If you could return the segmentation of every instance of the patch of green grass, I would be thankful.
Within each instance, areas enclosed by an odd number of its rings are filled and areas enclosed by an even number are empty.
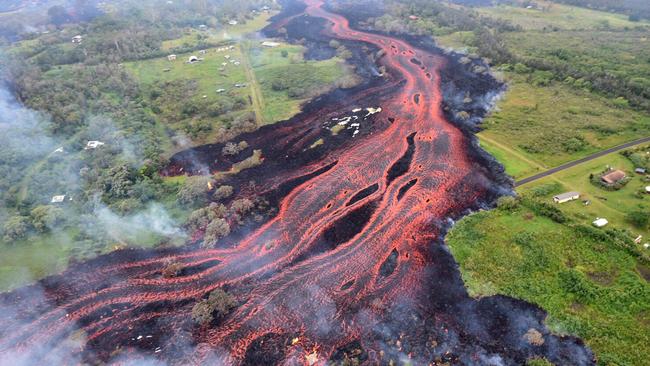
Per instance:
[[[596,239],[586,230],[569,225],[558,224],[545,217],[536,217],[530,209],[521,205],[513,211],[497,210],[477,213],[463,219],[450,232],[447,239],[450,249],[460,266],[463,279],[471,295],[482,296],[502,294],[532,302],[549,312],[547,323],[554,332],[574,334],[582,338],[595,352],[601,365],[647,365],[646,346],[650,340],[648,325],[650,321],[650,285],[637,272],[638,260],[609,239]]]
[[[506,173],[515,179],[518,179],[535,174],[544,170],[539,164],[527,159],[522,155],[506,146],[497,143],[488,139],[484,135],[479,134],[480,145],[484,149],[501,163],[505,167]]]
[[[627,108],[614,108],[609,99],[557,83],[552,83],[547,86],[535,86],[526,81],[526,76],[508,72],[509,88],[504,97],[498,104],[498,109],[484,121],[481,135],[513,150],[519,155],[544,167],[550,168],[626,142],[650,135],[650,117]],[[508,151],[502,151],[501,156],[507,155]],[[513,167],[512,171],[517,172],[519,168]],[[492,146],[493,152],[499,148]]]
[[[588,29],[603,29],[610,28],[614,29],[631,28],[639,26],[648,26],[649,22],[635,22],[629,21],[627,16],[577,7],[559,4],[546,1],[535,1],[543,10],[534,9],[504,5],[489,7],[482,7],[476,9],[480,14],[500,19],[509,21],[514,24],[518,25],[527,30],[536,29],[534,30],[569,29],[573,30]]]
[[[637,194],[650,183],[644,182],[642,176],[634,174],[634,166],[630,160],[618,153],[613,153],[557,173],[553,175],[525,185],[518,188],[519,193],[529,193],[541,186],[556,182],[562,185],[564,191],[576,191],[581,193],[581,199],[557,205],[561,210],[569,214],[578,222],[588,225],[598,217],[606,218],[611,226],[628,229],[636,235],[643,235],[646,242],[650,241],[650,230],[632,226],[626,219],[626,214],[636,210],[643,210],[650,211],[650,194]],[[589,174],[598,174],[608,166],[623,170],[633,179],[619,191],[608,191],[594,185],[589,180]],[[542,199],[552,202],[554,192],[541,196]],[[592,203],[587,206],[581,201],[588,200]]]

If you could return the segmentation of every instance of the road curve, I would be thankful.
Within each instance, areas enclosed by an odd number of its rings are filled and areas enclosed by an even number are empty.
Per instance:
[[[636,140],[614,147],[601,151],[580,159],[566,163],[554,168],[548,170],[520,180],[515,183],[515,188],[537,180],[551,175],[558,172],[598,158],[608,154],[641,144],[648,142],[650,142],[650,137],[647,137]]]

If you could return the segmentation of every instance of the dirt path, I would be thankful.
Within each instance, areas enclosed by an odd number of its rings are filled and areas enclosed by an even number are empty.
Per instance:
[[[249,42],[239,44],[242,57],[242,63],[244,67],[247,79],[250,86],[252,104],[253,110],[256,116],[256,122],[258,126],[266,125],[262,111],[262,107],[264,103],[259,83],[258,82],[249,59],[249,53],[251,46]]]

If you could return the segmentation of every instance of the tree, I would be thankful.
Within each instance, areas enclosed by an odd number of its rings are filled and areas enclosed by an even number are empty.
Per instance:
[[[206,203],[208,197],[207,195],[209,188],[209,184],[211,181],[211,177],[201,176],[192,176],[187,178],[184,184],[180,189],[177,195],[178,202],[185,206],[195,206]]]
[[[281,51],[281,55],[283,58],[287,58],[289,54],[287,50],[283,50]]]
[[[64,217],[64,212],[61,208],[50,205],[40,205],[31,210],[30,214],[33,227],[39,232],[43,232],[47,231],[51,229],[59,223],[63,221]]]
[[[221,289],[216,289],[210,293],[209,297],[198,302],[192,309],[192,318],[197,324],[205,326],[211,323],[216,317],[217,319],[222,318],[228,314],[231,310],[237,306],[236,298]]]
[[[650,212],[642,210],[635,210],[627,214],[627,220],[631,223],[638,228],[643,229],[647,227],[650,222]]]
[[[13,216],[5,222],[4,227],[4,234],[3,239],[7,242],[13,241],[24,237],[27,233],[29,229],[29,221],[28,217],[22,216]]]
[[[230,234],[230,226],[226,220],[222,218],[218,218],[211,221],[208,225],[205,232],[203,244],[204,247],[214,247],[218,240]]]
[[[499,209],[506,210],[511,210],[517,207],[518,203],[516,198],[511,196],[501,196],[497,201],[497,206]]]
[[[213,194],[213,198],[216,200],[222,200],[227,198],[231,196],[232,195],[234,190],[232,186],[226,185],[222,185],[217,188]]]

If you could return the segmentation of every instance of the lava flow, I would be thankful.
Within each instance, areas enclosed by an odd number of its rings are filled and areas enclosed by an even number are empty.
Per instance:
[[[382,55],[377,61],[387,74],[347,92],[336,91],[307,106],[300,116],[243,136],[254,149],[262,149],[264,162],[229,179],[244,182],[256,178],[256,194],[264,194],[278,207],[276,216],[216,249],[123,250],[74,266],[62,274],[46,278],[37,284],[0,296],[0,364],[136,363],[147,360],[172,364],[289,364],[322,364],[344,360],[351,349],[363,364],[441,364],[523,364],[528,358],[543,357],[557,364],[593,364],[593,356],[578,338],[553,336],[543,324],[545,313],[531,304],[501,296],[473,299],[467,295],[455,263],[441,239],[451,220],[492,201],[507,184],[497,182],[499,173],[487,163],[468,130],[451,119],[443,85],[458,85],[464,81],[445,83],[446,76],[463,67],[450,56],[388,36],[353,29],[345,16],[325,10],[321,0],[307,0],[301,13],[277,19],[291,34],[302,28],[309,43],[335,38],[359,52],[364,48]],[[200,329],[192,323],[190,313],[195,302],[217,288],[224,288],[236,298],[238,306],[222,320]],[[221,145],[207,145],[175,156],[165,174],[212,172],[226,168],[215,158]],[[178,263],[184,268],[179,277],[166,278],[160,274],[166,263]],[[334,137],[326,126],[339,123],[348,129]],[[527,343],[525,334],[537,331],[542,341]],[[309,148],[320,137],[326,142],[321,147]]]

